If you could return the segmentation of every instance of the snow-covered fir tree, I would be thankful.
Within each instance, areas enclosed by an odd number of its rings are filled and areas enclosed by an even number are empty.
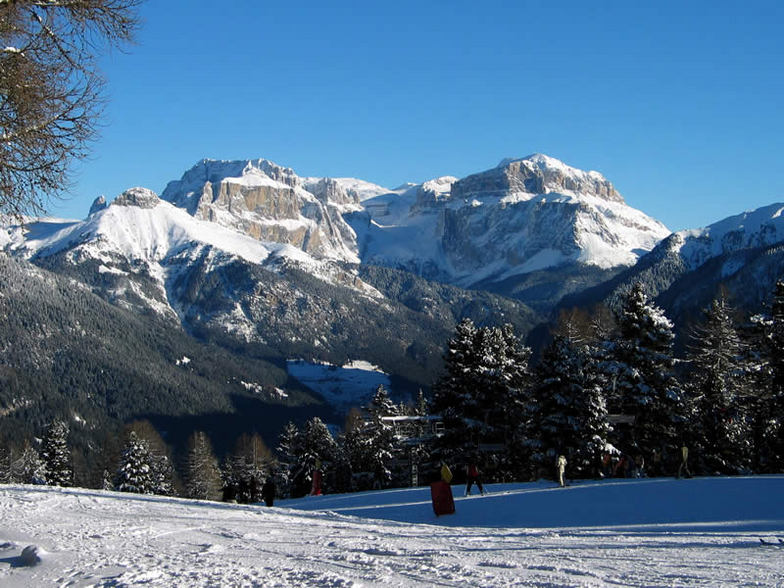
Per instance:
[[[68,442],[68,436],[69,432],[67,424],[61,420],[54,420],[47,427],[43,437],[41,455],[46,467],[46,481],[48,485],[57,486],[71,486],[73,482],[73,472],[71,462],[71,454]]]
[[[784,282],[779,280],[776,284],[769,313],[756,315],[751,319],[749,327],[744,331],[744,338],[748,343],[746,360],[748,376],[752,383],[752,391],[747,404],[750,417],[752,466],[754,471],[768,473],[784,471],[784,388]]]
[[[46,466],[39,453],[30,443],[26,441],[20,456],[11,462],[11,477],[12,481],[17,483],[43,485],[46,484]]]
[[[735,474],[747,470],[750,465],[751,450],[747,416],[748,399],[745,386],[747,371],[742,363],[744,355],[740,338],[736,330],[732,310],[724,297],[721,296],[713,301],[710,308],[706,310],[703,322],[695,327],[692,334],[693,343],[688,354],[689,377],[688,382],[689,402],[691,411],[689,427],[697,449],[694,453],[702,469],[707,473]]]
[[[6,484],[11,482],[11,465],[10,454],[8,450],[5,446],[0,446],[0,484]]]
[[[301,440],[300,453],[298,457],[298,463],[300,470],[306,472],[308,484],[312,481],[313,472],[318,468],[322,471],[325,489],[334,489],[335,479],[335,467],[340,458],[339,449],[335,440],[327,427],[321,419],[313,416],[305,425]]]
[[[222,483],[218,461],[213,451],[212,445],[206,433],[202,431],[194,431],[191,435],[188,442],[188,453],[186,467],[185,493],[187,497],[202,500],[219,500],[221,497]]]
[[[387,390],[380,384],[367,408],[368,418],[363,428],[364,446],[367,453],[367,459],[370,470],[373,474],[376,487],[387,487],[392,480],[393,474],[391,468],[391,463],[394,457],[395,445],[394,430],[392,425],[387,421],[383,420],[383,417],[398,416],[398,409],[391,400]]]
[[[574,477],[586,477],[595,475],[606,446],[609,427],[605,401],[594,360],[586,346],[580,343],[572,336],[558,333],[543,352],[543,356],[535,371],[537,384],[534,393],[537,411],[534,420],[534,436],[540,444],[535,459],[537,466],[549,474],[553,473],[556,460],[559,455],[566,456],[570,474]]]
[[[467,419],[477,420],[479,409],[477,405],[476,391],[480,385],[479,358],[476,341],[478,330],[470,319],[464,319],[457,325],[454,335],[448,342],[444,360],[444,373],[434,386],[432,409],[435,414],[442,416],[445,426],[445,432],[437,448],[437,458],[452,461],[466,452],[470,442],[471,433]]]
[[[632,427],[619,426],[615,436],[622,451],[640,455],[650,462],[654,455],[658,455],[665,461],[674,461],[683,431],[684,413],[682,393],[674,376],[673,325],[665,316],[660,308],[648,300],[640,283],[635,283],[622,301],[621,308],[616,317],[618,332],[616,338],[605,343],[609,363],[607,367],[612,379],[611,385],[620,404],[610,408],[634,418]]]
[[[530,350],[522,344],[511,326],[477,328],[467,318],[457,326],[455,334],[449,341],[445,358],[445,373],[435,385],[432,411],[444,418],[445,432],[436,447],[436,457],[451,463],[461,463],[476,452],[480,444],[504,445],[511,446],[522,421],[526,420],[525,411],[528,403],[527,388],[529,383],[528,366]],[[487,458],[496,460],[496,471],[503,469],[509,454],[518,455],[516,450]]]
[[[144,494],[153,494],[156,486],[156,482],[153,473],[153,457],[145,440],[138,437],[135,431],[130,431],[126,445],[121,457],[121,462],[115,480],[115,487],[116,491]]]
[[[151,453],[152,458],[153,494],[164,496],[170,496],[175,495],[175,471],[168,455]]]
[[[143,439],[150,456],[150,463],[153,485],[151,491],[154,494],[168,496],[177,494],[178,482],[169,446],[164,440],[154,425],[148,420],[140,420],[129,424],[128,429],[134,431],[139,439]]]
[[[279,477],[278,492],[281,497],[300,496],[306,493],[306,473],[299,463],[302,450],[302,438],[300,430],[294,422],[288,422],[281,433],[277,450],[279,458]]]

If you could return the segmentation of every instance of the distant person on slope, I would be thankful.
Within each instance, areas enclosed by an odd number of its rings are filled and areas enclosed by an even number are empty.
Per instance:
[[[557,459],[556,464],[558,476],[558,480],[561,488],[565,486],[564,476],[566,464],[567,463],[566,459],[564,455],[560,455]]]
[[[470,495],[470,492],[473,485],[476,484],[481,494],[484,495],[484,491],[480,476],[480,471],[475,462],[476,461],[471,460],[466,468],[467,482],[465,494],[466,496]]]
[[[446,462],[441,461],[441,479],[448,484],[452,484],[452,472]]]
[[[451,470],[445,462],[442,462],[441,471],[440,469],[441,480],[449,484],[450,484],[453,477]]]
[[[271,476],[268,476],[261,488],[261,495],[262,499],[268,507],[272,507],[274,500],[276,492],[276,487],[274,481]]]
[[[315,468],[312,477],[312,487],[310,495],[313,496],[322,495],[322,478],[321,461],[316,459]]]
[[[682,475],[685,471],[686,478],[691,478],[691,473],[688,466],[688,457],[689,451],[687,446],[684,443],[681,448],[681,456],[682,458],[677,473],[676,478],[680,479]]]

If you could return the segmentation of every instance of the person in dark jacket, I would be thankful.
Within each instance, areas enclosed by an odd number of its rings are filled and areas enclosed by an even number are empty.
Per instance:
[[[484,491],[480,476],[480,471],[475,461],[470,461],[466,469],[467,482],[465,494],[466,496],[470,495],[470,492],[473,485],[476,484],[481,494],[484,495]]]
[[[268,477],[262,486],[261,491],[261,497],[265,504],[269,507],[273,506],[276,490],[275,484],[272,477]]]

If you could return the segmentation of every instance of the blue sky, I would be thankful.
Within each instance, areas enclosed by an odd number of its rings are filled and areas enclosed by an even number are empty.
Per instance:
[[[444,175],[463,176],[495,166],[503,158],[544,152],[578,168],[599,170],[612,181],[630,204],[663,221],[671,230],[701,226],[739,212],[784,199],[784,33],[784,2],[646,2],[399,0],[393,3],[339,1],[148,0],[141,10],[144,22],[135,47],[108,55],[102,62],[108,82],[108,100],[101,136],[90,159],[78,165],[72,198],[51,208],[52,214],[81,218],[99,193],[111,198],[130,186],[143,185],[159,192],[202,157],[234,159],[264,157],[305,175],[354,176],[390,187]]]

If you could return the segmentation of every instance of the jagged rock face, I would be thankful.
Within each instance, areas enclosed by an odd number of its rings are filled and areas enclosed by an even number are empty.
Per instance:
[[[169,183],[162,196],[166,200],[185,209],[197,218],[217,223],[240,231],[262,241],[269,241],[292,245],[318,258],[358,262],[354,234],[335,207],[335,203],[352,203],[356,201],[337,182],[325,180],[314,185],[317,190],[315,194],[305,189],[302,181],[292,170],[264,160],[222,162],[203,160],[177,181]]]
[[[456,182],[452,188],[452,197],[457,198],[471,198],[479,196],[502,196],[509,193],[543,194],[552,193],[576,193],[595,196],[610,201],[623,203],[623,199],[610,182],[597,172],[586,172],[569,167],[554,159],[539,154],[518,160],[505,160],[496,168],[472,175]]]
[[[161,202],[156,193],[146,188],[137,187],[127,190],[115,198],[112,205],[121,206],[133,206],[144,209],[151,209],[156,207]]]
[[[316,180],[305,183],[305,188],[324,204],[334,203],[344,205],[359,204],[360,200],[359,196],[355,191],[347,189],[336,180],[332,178],[319,178]]]
[[[452,188],[458,179],[451,176],[444,176],[426,182],[416,188],[416,200],[411,209],[412,214],[420,212],[427,212],[436,208],[448,201],[451,196],[451,192]]]
[[[101,210],[105,209],[108,205],[104,196],[102,195],[94,200],[89,210],[88,215],[92,215]]]

